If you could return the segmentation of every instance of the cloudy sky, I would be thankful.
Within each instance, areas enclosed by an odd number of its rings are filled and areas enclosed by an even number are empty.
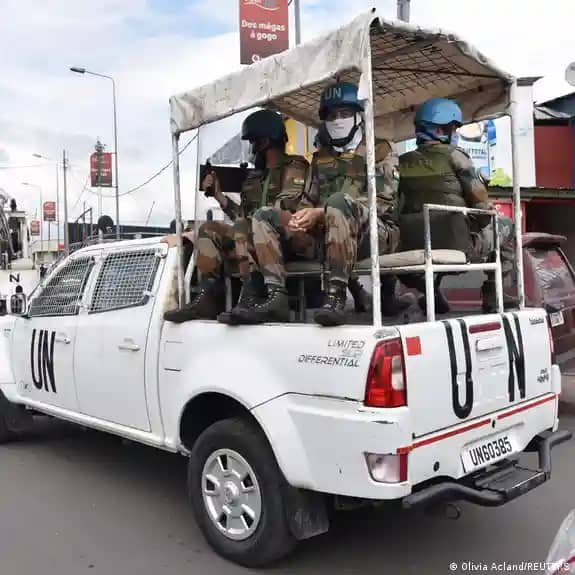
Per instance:
[[[32,157],[35,152],[53,160],[60,157],[64,147],[68,151],[72,168],[69,181],[70,218],[76,218],[84,205],[97,207],[97,196],[85,185],[88,174],[88,157],[98,136],[112,151],[113,147],[110,82],[102,79],[74,74],[67,70],[72,65],[115,76],[118,93],[119,125],[120,192],[125,192],[142,183],[170,160],[168,96],[207,82],[239,68],[238,0],[0,0],[0,185],[32,214],[39,204],[38,189],[20,185],[24,181],[42,186],[44,199],[55,199],[55,165]],[[572,31],[575,20],[574,0],[483,0],[476,2],[457,0],[412,0],[411,21],[423,26],[439,27],[457,32],[515,75],[546,76],[536,87],[536,98],[541,101],[570,91],[563,79],[564,68],[575,59],[575,36]],[[396,0],[302,0],[303,41],[343,24],[365,9],[376,6],[382,15],[394,18]],[[171,170],[167,170],[147,186],[121,199],[121,222],[143,224],[154,204],[150,223],[167,224],[172,218]],[[182,159],[190,169],[194,162],[193,144]],[[114,216],[113,199],[104,199],[104,211]],[[183,193],[191,195],[191,176]]]

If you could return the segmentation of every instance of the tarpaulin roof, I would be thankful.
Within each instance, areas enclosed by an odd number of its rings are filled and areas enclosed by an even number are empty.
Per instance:
[[[463,109],[466,122],[505,113],[509,102],[509,87],[513,78],[499,69],[477,50],[453,34],[438,30],[426,30],[400,22],[383,20],[374,10],[360,16],[347,25],[331,33],[277,55],[269,57],[214,82],[170,98],[172,133],[181,133],[256,106],[272,105],[285,114],[308,125],[319,125],[318,106],[321,91],[336,80],[357,82],[360,87],[360,96],[366,95],[362,72],[365,68],[366,56],[371,48],[376,135],[398,141],[411,136],[414,108],[429,98],[441,96],[456,99]]]

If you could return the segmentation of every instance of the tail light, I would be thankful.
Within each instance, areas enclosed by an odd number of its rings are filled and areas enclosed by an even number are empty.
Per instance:
[[[555,349],[555,345],[554,341],[552,328],[551,323],[549,316],[547,316],[547,321],[549,338],[550,342],[551,362],[553,366],[556,362]]]
[[[365,404],[370,407],[393,408],[407,405],[407,396],[403,349],[401,339],[397,338],[390,340],[382,341],[376,345],[371,361],[366,382]]]
[[[407,481],[408,471],[408,454],[388,454],[390,455],[366,453],[366,460],[370,474],[373,480],[379,483],[399,483]]]

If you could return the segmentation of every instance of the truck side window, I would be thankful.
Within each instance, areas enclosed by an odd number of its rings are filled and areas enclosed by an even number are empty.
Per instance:
[[[141,250],[119,253],[112,253],[106,257],[98,277],[89,311],[95,313],[135,306],[144,305],[148,300],[149,293],[152,288],[160,259],[154,250]]]
[[[46,285],[31,301],[29,313],[30,317],[75,315],[78,311],[80,302],[90,273],[94,264],[93,257],[79,257],[71,259],[52,276],[48,280]]]

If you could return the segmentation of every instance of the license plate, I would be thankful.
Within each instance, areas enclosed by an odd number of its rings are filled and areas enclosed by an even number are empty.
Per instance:
[[[467,446],[464,450],[461,455],[464,468],[467,473],[506,458],[513,454],[515,450],[511,435],[507,433],[487,438]]]
[[[550,314],[550,322],[552,327],[557,327],[563,325],[565,321],[564,318],[563,313],[564,312],[560,311],[559,312],[555,312]]]

